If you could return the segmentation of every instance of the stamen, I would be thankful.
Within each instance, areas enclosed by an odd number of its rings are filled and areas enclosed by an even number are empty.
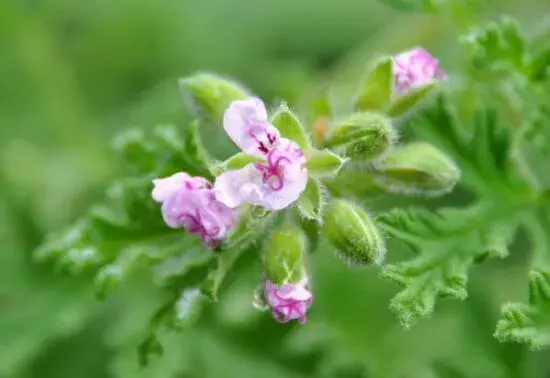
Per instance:
[[[282,156],[277,157],[274,162],[274,155],[271,150],[267,156],[267,165],[259,163],[255,163],[255,168],[259,170],[262,174],[262,181],[269,186],[272,191],[280,191],[284,186],[284,179],[283,170],[281,166],[283,164],[289,164],[292,162],[289,158]]]

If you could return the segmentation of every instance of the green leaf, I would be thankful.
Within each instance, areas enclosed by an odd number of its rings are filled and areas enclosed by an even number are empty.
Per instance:
[[[181,132],[175,125],[157,125],[150,134],[138,129],[132,129],[126,130],[117,135],[113,144],[115,151],[129,166],[131,174],[147,175],[161,177],[181,171],[185,171],[192,175],[209,175],[209,168],[215,161],[206,150],[201,142],[199,124],[195,122]]]
[[[472,190],[482,195],[516,197],[527,190],[526,185],[520,177],[516,164],[512,158],[512,151],[513,141],[504,119],[499,116],[493,104],[488,103],[476,110],[469,129],[456,115],[455,109],[450,106],[444,95],[440,95],[434,105],[424,109],[418,113],[409,121],[409,125],[413,130],[417,137],[432,143],[450,155],[462,172],[462,182]]]
[[[526,64],[527,60],[526,41],[516,21],[508,17],[502,17],[499,21],[490,23],[482,29],[472,32],[462,39],[464,44],[470,48],[474,69],[481,70],[498,70],[504,67],[508,66],[521,72],[527,73],[527,68]]]
[[[195,287],[191,287],[183,290],[177,295],[171,298],[157,310],[151,318],[148,326],[147,335],[138,347],[138,356],[139,362],[142,367],[148,366],[152,356],[160,356],[164,353],[164,349],[159,339],[160,332],[164,329],[180,329],[185,326],[193,324],[202,310],[205,300],[199,289]]]
[[[154,129],[152,137],[145,137],[139,132],[133,131],[125,132],[116,143],[117,150],[132,168],[137,177],[122,178],[114,182],[105,193],[105,199],[100,203],[92,206],[74,225],[59,233],[50,235],[35,253],[35,258],[40,261],[51,260],[59,267],[74,274],[89,271],[97,274],[96,281],[98,294],[102,296],[125,280],[136,270],[159,262],[189,246],[190,241],[196,241],[195,237],[187,236],[183,230],[173,230],[165,225],[161,213],[160,206],[151,199],[151,192],[153,188],[152,179],[161,175],[170,175],[182,170],[195,175],[205,170],[203,164],[211,160],[202,149],[196,134],[198,125],[194,125],[188,132],[188,138],[180,135],[174,126],[161,126]],[[154,163],[149,166],[143,163],[146,159]]]
[[[391,103],[386,111],[386,113],[389,117],[396,118],[400,117],[408,113],[412,110],[433,91],[436,87],[437,82],[431,82],[420,86],[414,87],[402,94],[396,97]]]
[[[393,76],[392,61],[392,57],[385,57],[378,60],[370,70],[370,71],[362,81],[362,85],[357,94],[354,106],[354,111],[382,110],[387,106],[392,96],[394,80]]]
[[[216,261],[217,263],[215,268],[211,270],[206,279],[203,283],[200,289],[202,294],[207,297],[210,301],[217,302],[218,300],[218,293],[224,280],[237,261],[247,249],[234,247],[224,251],[218,255]]]
[[[318,221],[322,221],[323,210],[325,202],[323,190],[319,181],[309,177],[306,188],[299,198],[298,203],[298,208],[301,215],[307,219],[310,219]]]
[[[514,220],[503,216],[497,205],[479,204],[470,208],[460,209],[444,209],[436,213],[421,209],[395,210],[379,216],[378,220],[385,232],[407,244],[419,254],[409,261],[388,265],[383,269],[382,276],[402,286],[403,290],[392,299],[390,307],[399,318],[404,327],[410,327],[416,323],[418,319],[431,316],[438,298],[447,297],[462,300],[467,297],[466,284],[470,267],[482,256],[486,256],[494,247],[494,228]],[[517,221],[514,227],[510,229],[512,236],[517,228]],[[499,241],[499,248],[505,248],[504,241]],[[495,224],[485,219],[500,219]]]
[[[527,120],[517,135],[518,140],[516,146],[516,156],[521,166],[521,172],[526,181],[528,181],[533,189],[540,191],[550,188],[550,175],[548,175],[548,162],[550,158],[550,147],[548,143],[550,136],[550,129],[548,125],[550,121],[550,106],[543,104],[540,107],[527,116]]]
[[[528,304],[520,303],[505,303],[501,309],[501,318],[496,326],[495,337],[501,341],[511,341],[528,344],[532,349],[538,349],[550,346],[550,238],[548,232],[550,225],[550,207],[540,207],[534,212],[527,214],[523,219],[526,233],[531,245],[532,251],[531,269],[528,276],[529,297]]]
[[[173,254],[186,247],[189,242],[190,237],[186,235],[182,232],[182,235],[176,238],[165,238],[169,240],[164,240],[140,244],[133,244],[120,249],[119,253],[115,261],[103,267],[97,274],[95,279],[95,283],[98,296],[102,299],[109,292],[115,288],[122,282],[128,279],[129,276],[141,267],[149,264],[155,260],[159,260],[166,256]]]
[[[188,237],[189,241],[187,245],[179,247],[177,252],[158,260],[152,268],[153,281],[159,286],[170,289],[173,291],[177,291],[184,287],[200,283],[206,276],[212,267],[212,261],[215,256],[214,252],[202,246],[200,239],[192,237]]]
[[[271,122],[280,132],[282,136],[297,143],[299,147],[307,153],[311,144],[304,128],[297,117],[284,102],[272,117]]]
[[[328,149],[322,150],[313,150],[309,156],[306,165],[308,172],[311,176],[318,177],[332,177],[337,175],[340,170],[345,164],[347,160],[341,157]]]
[[[512,341],[529,345],[532,350],[550,347],[550,270],[534,270],[529,273],[529,293],[530,299],[529,304],[515,303],[507,303],[502,306],[501,311],[501,318],[496,326],[495,337],[502,342]]]

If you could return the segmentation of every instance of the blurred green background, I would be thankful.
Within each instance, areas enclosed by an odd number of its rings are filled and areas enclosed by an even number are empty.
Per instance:
[[[66,277],[50,266],[33,264],[32,253],[46,233],[64,227],[100,195],[104,184],[121,171],[109,148],[112,135],[134,125],[146,128],[162,123],[186,124],[188,120],[177,86],[177,79],[203,69],[235,77],[272,104],[283,98],[294,105],[335,72],[376,52],[393,52],[417,45],[426,45],[450,73],[458,66],[456,32],[440,17],[400,13],[372,0],[155,0],[107,0],[85,1],[55,0],[1,0],[0,5],[0,378],[198,377],[319,377],[442,378],[550,377],[550,353],[528,351],[523,345],[500,345],[492,336],[501,301],[525,298],[525,243],[520,237],[509,260],[488,263],[473,270],[469,284],[470,298],[464,302],[440,302],[434,317],[405,332],[386,307],[396,288],[376,277],[376,272],[346,268],[323,248],[312,258],[313,285],[316,297],[307,326],[275,323],[268,314],[256,312],[249,303],[258,278],[257,270],[244,271],[235,278],[219,305],[209,309],[196,327],[164,336],[165,354],[146,369],[138,369],[136,349],[160,296],[146,274],[136,277],[103,303],[93,297],[90,277]],[[514,15],[533,33],[549,21],[540,17],[550,10],[547,0],[494,0],[457,17],[458,24],[491,19],[504,12]],[[458,203],[466,194],[458,192],[437,201],[440,205]],[[226,146],[210,139],[209,145],[222,155]],[[399,255],[399,246],[389,245],[393,253]]]

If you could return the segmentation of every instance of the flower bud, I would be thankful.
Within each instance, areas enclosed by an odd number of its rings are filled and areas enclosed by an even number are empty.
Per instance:
[[[245,99],[250,96],[242,86],[235,82],[213,74],[205,73],[200,73],[180,80],[180,89],[183,93],[184,99],[192,110],[199,116],[208,121],[216,123],[221,123],[225,111],[231,102]]]
[[[277,285],[267,279],[265,282],[265,301],[271,310],[274,319],[281,323],[285,323],[295,319],[300,323],[303,324],[307,321],[306,314],[313,300],[313,295],[308,286],[308,279],[305,277],[298,282]]]
[[[355,161],[367,161],[382,155],[392,144],[395,138],[395,134],[390,122],[387,118],[379,114],[365,112],[352,114],[350,117],[340,122],[332,131],[325,143],[326,147],[333,148],[345,156]]]
[[[418,142],[399,147],[385,155],[376,165],[376,171],[375,182],[387,191],[392,193],[434,195],[450,191],[460,178],[460,171],[453,161],[439,149],[429,143]]]
[[[301,280],[304,274],[304,256],[307,246],[307,240],[302,230],[297,226],[287,223],[272,232],[267,242],[265,260],[265,268],[267,277],[273,284],[278,285],[297,282]]]
[[[374,221],[370,217],[362,208],[344,200],[339,199],[331,202],[324,215],[323,233],[332,246],[336,248],[338,256],[351,265],[379,265],[383,262],[386,250],[384,240]]]

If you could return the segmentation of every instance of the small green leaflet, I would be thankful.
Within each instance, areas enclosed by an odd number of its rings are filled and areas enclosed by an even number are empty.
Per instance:
[[[382,270],[382,276],[404,287],[392,301],[390,307],[398,315],[404,327],[410,327],[420,318],[428,317],[433,312],[436,301],[441,297],[448,297],[461,300],[467,297],[466,285],[468,270],[476,260],[489,254],[494,255],[493,251],[495,243],[505,248],[515,232],[515,226],[511,227],[510,234],[496,233],[492,231],[494,225],[486,219],[502,219],[489,216],[495,210],[490,205],[479,204],[470,208],[460,209],[445,209],[435,213],[423,209],[395,210],[379,215],[378,222],[385,232],[407,244],[419,254],[409,261],[387,266]],[[506,218],[505,223],[514,221]],[[498,237],[504,239],[494,240]]]
[[[451,107],[444,94],[440,94],[434,104],[418,113],[407,123],[418,137],[433,143],[451,156],[461,170],[464,184],[473,191],[482,195],[516,195],[527,190],[518,173],[517,166],[511,153],[512,139],[510,132],[503,121],[498,115],[496,108],[489,103],[485,104],[483,109],[477,109],[474,114],[470,133],[463,122],[457,117],[455,109]]]
[[[516,21],[507,17],[503,17],[497,22],[491,23],[479,30],[473,32],[462,38],[462,43],[470,48],[472,62],[474,69],[481,70],[492,70],[505,68],[507,66],[520,72],[527,73],[528,68],[526,65],[528,60],[526,47],[527,43]]]
[[[531,264],[532,268],[528,275],[528,289],[529,299],[527,304],[521,303],[505,303],[501,309],[501,319],[496,326],[495,337],[502,341],[513,341],[527,344],[533,349],[538,349],[550,346],[550,239],[549,235],[550,223],[550,208],[547,204],[536,211],[526,215],[524,219],[525,230],[531,245],[532,251]]]

